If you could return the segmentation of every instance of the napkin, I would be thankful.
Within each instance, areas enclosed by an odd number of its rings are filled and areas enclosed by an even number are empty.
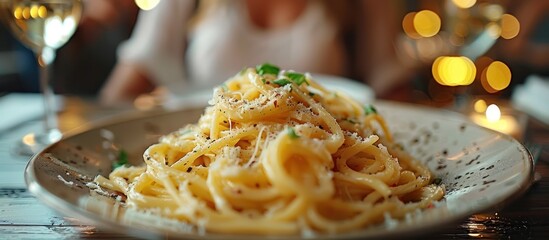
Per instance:
[[[31,93],[11,93],[0,98],[0,132],[3,132],[29,121],[38,119],[44,116],[44,110],[43,100],[41,94]],[[57,112],[62,108],[63,102],[61,96],[55,96],[55,103],[54,108]]]
[[[535,75],[531,75],[526,79],[525,83],[516,87],[513,92],[512,97],[512,102],[516,108],[525,112],[539,120],[549,125],[549,78],[544,78],[540,76]]]

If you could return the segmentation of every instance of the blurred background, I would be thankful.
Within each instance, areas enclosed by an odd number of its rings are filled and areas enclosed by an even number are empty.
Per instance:
[[[343,34],[351,57],[358,54],[369,55],[359,61],[354,58],[347,60],[350,66],[343,76],[366,83],[376,90],[377,98],[427,103],[438,106],[454,105],[463,97],[511,98],[514,88],[526,82],[529,77],[536,76],[546,82],[545,77],[549,75],[549,0],[524,0],[520,1],[500,0],[389,0],[386,4],[364,3],[357,0],[349,0],[346,7],[350,9],[364,5],[371,10],[364,13],[346,11],[348,26]],[[94,0],[84,2],[84,13],[78,29],[70,41],[58,51],[53,70],[53,84],[56,93],[95,98],[111,73],[117,61],[117,47],[130,37],[140,11],[152,9],[158,4],[159,0]],[[0,24],[0,93],[21,92],[39,92],[38,73],[33,53],[12,37],[4,26]],[[365,29],[366,37],[356,33],[356,29]],[[394,56],[388,61],[386,56]]]
[[[84,1],[85,9],[78,29],[68,44],[64,45],[57,53],[57,58],[52,71],[55,93],[86,96],[95,96],[106,79],[116,62],[116,49],[119,43],[129,38],[139,9],[133,0],[119,0],[113,1],[99,0],[97,1]],[[34,54],[10,34],[5,25],[1,23],[0,28],[0,92],[39,92],[38,73],[38,68]]]

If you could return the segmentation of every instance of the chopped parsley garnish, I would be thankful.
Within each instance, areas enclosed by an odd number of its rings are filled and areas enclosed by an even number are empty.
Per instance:
[[[437,178],[433,179],[433,184],[438,185],[440,185],[442,183],[442,179],[440,178]]]
[[[292,127],[289,127],[288,130],[288,135],[291,137],[289,138],[295,139],[299,138],[299,136]]]
[[[291,81],[287,79],[283,78],[275,80],[272,82],[278,85],[283,86],[284,86],[288,84],[291,84]]]
[[[310,85],[309,84],[306,79],[305,75],[300,73],[294,72],[287,72],[285,75],[291,80],[298,85],[300,85],[304,83],[308,85]]]
[[[311,92],[310,92],[307,94],[311,97],[314,97],[315,95],[315,93]]]
[[[292,72],[287,72],[286,74],[285,72],[285,77],[275,80],[272,82],[280,86],[284,86],[292,83],[292,82],[298,85],[298,86],[304,83],[308,85],[309,85],[308,81],[306,79],[305,75],[300,73]]]
[[[113,169],[115,169],[124,165],[128,163],[128,154],[125,150],[121,149],[118,153],[117,161],[113,163]]]
[[[256,70],[258,74],[262,76],[266,74],[278,75],[279,71],[280,73],[280,68],[274,65],[266,63],[264,63],[264,64],[256,66]]]
[[[365,107],[364,105],[365,114],[368,115],[373,114],[377,114],[377,112],[376,108],[372,105],[366,105]]]

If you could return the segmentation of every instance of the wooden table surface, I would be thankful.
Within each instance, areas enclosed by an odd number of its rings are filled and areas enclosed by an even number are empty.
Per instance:
[[[0,133],[0,239],[76,239],[83,238],[122,239],[131,237],[123,235],[102,231],[94,226],[87,225],[74,218],[59,215],[34,198],[27,190],[24,181],[23,171],[28,161],[26,157],[17,156],[10,150],[16,140],[29,131],[41,129],[40,121],[36,120],[20,124],[15,128]],[[523,142],[545,147],[532,148],[534,154],[538,160],[535,168],[538,179],[526,193],[508,206],[495,212],[479,213],[454,224],[442,227],[435,232],[419,238],[440,239],[476,239],[480,238],[499,239],[503,238],[522,239],[549,239],[549,147],[549,126],[529,117],[526,132]],[[63,131],[72,130],[85,123],[114,115],[126,110],[114,109],[105,109],[91,106],[85,102],[75,98],[68,98],[65,105],[64,111],[60,113],[60,124]]]

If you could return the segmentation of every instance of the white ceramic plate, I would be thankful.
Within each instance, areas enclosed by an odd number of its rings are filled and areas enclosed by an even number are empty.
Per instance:
[[[423,234],[446,225],[463,219],[472,214],[499,207],[507,203],[528,189],[533,175],[533,164],[529,152],[519,143],[510,137],[475,125],[456,113],[441,110],[389,102],[377,102],[376,107],[386,117],[397,141],[408,151],[427,165],[442,182],[446,186],[447,192],[445,199],[440,205],[404,220],[391,224],[383,224],[352,232],[335,235],[316,235],[316,239],[376,239],[388,237],[408,237],[412,234]],[[202,112],[202,108],[147,115],[135,116],[99,125],[77,134],[68,137],[46,149],[32,159],[26,169],[25,175],[29,190],[40,200],[62,214],[87,221],[98,226],[137,237],[154,238],[171,237],[213,239],[255,239],[259,236],[225,235],[208,233],[186,232],[176,223],[168,221],[160,221],[153,217],[137,213],[120,207],[110,198],[92,196],[86,184],[98,174],[108,174],[111,169],[111,162],[108,156],[109,152],[103,149],[105,131],[113,133],[115,145],[128,151],[133,164],[138,164],[142,153],[147,146],[157,140],[159,136],[174,130],[188,123],[196,121]],[[283,239],[298,239],[302,236],[290,236]]]

